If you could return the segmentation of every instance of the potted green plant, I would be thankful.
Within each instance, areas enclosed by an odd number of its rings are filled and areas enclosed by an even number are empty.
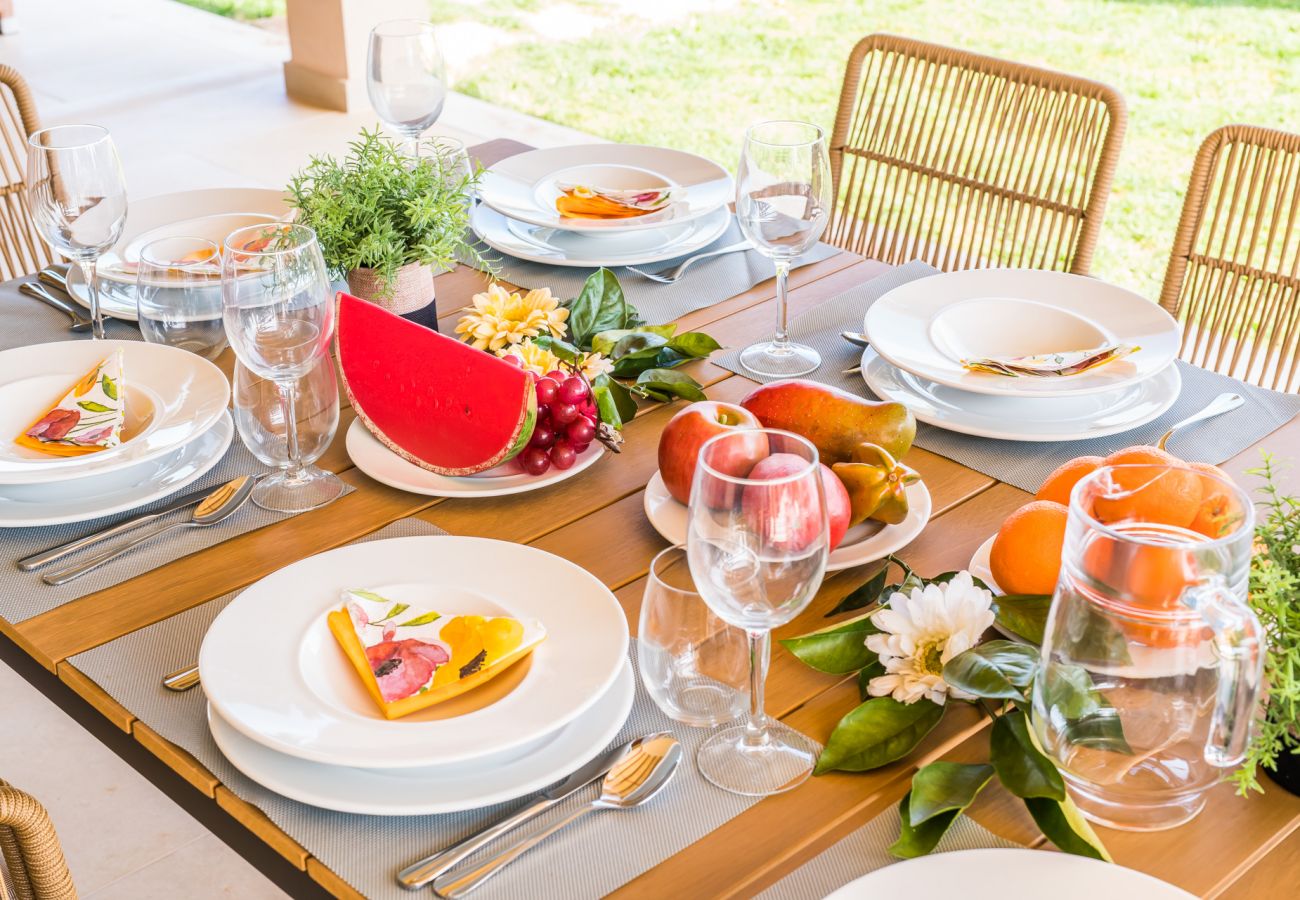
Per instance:
[[[433,275],[454,265],[460,252],[478,257],[465,240],[471,197],[479,174],[466,170],[463,154],[459,160],[444,146],[426,141],[415,160],[401,152],[397,144],[377,131],[362,130],[342,161],[330,156],[313,157],[308,165],[293,178],[288,188],[300,222],[316,230],[325,261],[335,278],[346,280],[352,293],[400,314],[416,311],[434,300]]]

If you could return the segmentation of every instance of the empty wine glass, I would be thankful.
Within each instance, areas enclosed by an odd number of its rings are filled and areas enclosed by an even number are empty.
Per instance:
[[[445,183],[452,189],[464,192],[466,204],[472,203],[475,191],[470,183],[473,179],[474,167],[464,142],[456,138],[444,135],[437,135],[425,141],[434,152],[442,169]]]
[[[742,231],[758,252],[774,260],[777,282],[778,325],[773,340],[750,345],[738,357],[744,368],[763,376],[790,377],[809,373],[821,365],[820,355],[811,347],[789,341],[787,315],[787,278],[793,260],[814,246],[827,228],[833,202],[831,175],[825,135],[819,126],[795,121],[775,121],[756,124],[747,130],[737,176],[736,216]]]
[[[695,586],[710,608],[723,620],[747,632],[750,664],[750,709],[747,723],[716,733],[700,747],[696,762],[702,774],[717,786],[738,794],[765,795],[791,789],[809,776],[821,747],[813,740],[764,714],[764,691],[772,629],[790,621],[809,604],[821,584],[827,561],[829,537],[828,515],[816,448],[802,437],[775,429],[733,430],[711,438],[701,446],[689,502],[688,559]]]
[[[126,220],[127,202],[125,179],[116,149],[108,130],[96,125],[64,125],[39,130],[28,137],[26,192],[30,212],[41,236],[50,246],[79,265],[88,291],[94,339],[105,338],[103,317],[99,302],[97,264],[99,257],[119,240]]]
[[[390,130],[400,135],[411,156],[418,156],[419,138],[440,116],[447,94],[446,66],[432,23],[404,19],[382,22],[371,30],[367,58],[367,87],[370,100],[378,116]]]
[[[223,323],[220,248],[212,241],[194,237],[171,237],[151,241],[141,249],[137,266],[136,296],[139,327],[146,341],[165,344],[187,350],[210,360],[220,355],[227,346]]]
[[[251,496],[258,505],[274,511],[299,512],[318,507],[335,499],[343,490],[342,482],[333,474],[304,463],[299,440],[295,385],[326,354],[334,322],[334,298],[314,230],[298,224],[251,225],[233,232],[225,240],[222,282],[225,331],[237,358],[252,372],[276,383],[283,408],[289,463],[286,468],[261,481]]]
[[[233,382],[233,402],[236,426],[245,445],[262,463],[273,468],[286,469],[291,465],[288,430],[277,384],[254,373],[236,360]],[[293,384],[299,458],[303,465],[311,465],[321,457],[333,441],[339,424],[340,403],[332,356],[325,354],[317,359],[314,366]]]

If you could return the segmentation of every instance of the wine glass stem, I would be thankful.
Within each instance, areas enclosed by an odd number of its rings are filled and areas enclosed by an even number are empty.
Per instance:
[[[279,390],[282,410],[286,425],[287,452],[289,464],[286,473],[286,477],[291,480],[298,478],[302,470],[302,465],[298,434],[298,425],[296,417],[296,410],[295,383],[291,381],[278,381],[277,386]]]
[[[764,710],[765,683],[768,667],[770,651],[770,632],[765,630],[757,631],[747,630],[750,668],[750,705],[749,716],[745,726],[744,744],[749,747],[762,747],[767,741],[766,716]]]
[[[789,341],[788,332],[787,283],[790,266],[790,260],[779,259],[775,261],[777,285],[778,321],[776,332],[772,343],[777,351],[784,350]]]
[[[99,299],[97,271],[97,257],[90,259],[78,259],[77,261],[86,285],[90,308],[90,313],[93,324],[92,329],[92,338],[98,340],[105,339],[106,335],[104,321]]]

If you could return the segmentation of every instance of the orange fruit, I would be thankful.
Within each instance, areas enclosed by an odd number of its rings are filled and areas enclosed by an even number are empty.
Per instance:
[[[1056,469],[1045,479],[1035,496],[1037,500],[1050,500],[1068,506],[1071,492],[1077,482],[1104,464],[1104,458],[1097,456],[1081,456],[1063,464]]]
[[[1231,477],[1219,467],[1205,463],[1190,463],[1188,467],[1199,474],[1201,483],[1203,499],[1196,515],[1188,527],[1211,538],[1223,537],[1233,532],[1246,516],[1235,494],[1227,490],[1221,480],[1232,483]]]
[[[1121,491],[1117,496],[1095,498],[1092,511],[1102,523],[1129,522],[1161,523],[1178,527],[1188,527],[1200,510],[1203,488],[1200,476],[1179,459],[1153,446],[1136,446],[1114,452],[1104,460],[1107,466],[1132,466],[1136,468],[1115,470],[1114,481]]]
[[[1116,621],[1127,639],[1155,647],[1172,647],[1200,642],[1204,637],[1201,629],[1190,628],[1184,623],[1171,623],[1158,615],[1144,616],[1143,611],[1157,614],[1177,610],[1183,590],[1197,581],[1194,562],[1190,553],[1181,548],[1121,541],[1098,533],[1083,554],[1083,570],[1093,578],[1108,588],[1132,609]]]
[[[1000,590],[1009,594],[1052,594],[1059,576],[1068,512],[1067,507],[1061,503],[1045,500],[1035,500],[1015,511],[1002,523],[991,549],[990,570]]]

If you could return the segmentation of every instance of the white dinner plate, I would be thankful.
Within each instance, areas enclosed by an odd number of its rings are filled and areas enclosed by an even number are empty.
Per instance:
[[[896,525],[866,522],[850,528],[839,546],[829,554],[827,571],[836,571],[866,564],[880,559],[905,547],[920,534],[930,517],[932,509],[931,497],[924,483],[919,481],[907,487],[908,514],[904,521]],[[686,544],[689,527],[688,508],[670,495],[660,473],[656,471],[644,491],[644,506],[647,517],[657,532],[673,545]]]
[[[1041,270],[983,269],[940,274],[916,280],[889,291],[867,309],[863,329],[871,345],[892,365],[932,382],[972,392],[1024,397],[1064,397],[1111,390],[1147,379],[1173,363],[1180,345],[1180,326],[1167,312],[1134,292],[1084,276]],[[1012,377],[966,371],[960,361],[966,357],[1017,356],[1094,348],[1107,343],[1137,345],[1141,349],[1124,358],[1075,375],[1060,377]]]
[[[1148,379],[1108,391],[1061,397],[1010,397],[976,393],[932,382],[894,367],[869,347],[862,355],[862,373],[869,388],[880,398],[897,401],[909,407],[918,420],[949,431],[989,438],[1029,442],[1072,441],[1103,437],[1132,430],[1161,416],[1176,402],[1181,389],[1181,375],[1176,365],[1170,365]]]
[[[80,522],[139,508],[185,488],[207,473],[220,461],[231,444],[234,433],[233,421],[228,413],[223,414],[212,428],[174,452],[141,464],[135,469],[136,479],[131,483],[123,486],[116,474],[102,487],[95,478],[78,480],[73,489],[63,484],[0,486],[0,528],[46,526]]]
[[[532,547],[492,539],[452,536],[426,536],[380,540],[341,547],[298,561],[252,584],[223,610],[206,634],[199,657],[206,696],[225,720],[245,736],[282,753],[320,763],[376,769],[445,765],[506,754],[535,744],[583,714],[606,693],[624,666],[628,641],[627,619],[614,596],[598,579],[573,563]],[[539,620],[547,630],[546,640],[531,653],[522,678],[505,696],[475,711],[448,718],[436,706],[396,720],[385,720],[327,627],[326,614],[341,607],[344,589],[367,588],[395,601],[451,613],[502,615]]]
[[[484,205],[478,205],[470,214],[472,230],[492,249],[519,259],[553,265],[590,268],[650,264],[689,255],[709,246],[726,232],[731,220],[731,213],[725,207],[684,224],[596,239],[582,234],[515,222]]]
[[[714,212],[734,200],[734,183],[725,169],[708,159],[682,151],[656,147],[619,144],[589,144],[535,150],[511,156],[489,167],[484,173],[478,192],[482,202],[506,217],[537,226],[598,236],[627,233],[689,222]],[[612,189],[675,188],[681,195],[663,210],[627,219],[593,220],[560,217],[554,204],[560,193],[555,184],[565,182]]]
[[[513,462],[473,476],[444,476],[425,469],[400,457],[373,436],[358,417],[353,420],[346,435],[346,449],[353,462],[363,473],[385,485],[413,493],[437,497],[494,497],[527,492],[540,489],[575,476],[595,463],[603,453],[603,445],[595,440],[579,457],[571,468],[563,471],[553,467],[541,476],[530,475],[515,468]]]
[[[198,356],[178,348],[139,341],[110,340],[96,341],[77,340],[25,346],[0,352],[0,485],[49,483],[111,472],[170,454],[211,429],[225,412],[230,400],[230,383],[219,368]],[[115,448],[73,457],[51,457],[13,443],[13,439],[37,420],[97,363],[120,348],[124,351],[126,418],[123,442]]]
[[[313,806],[342,812],[375,815],[425,815],[479,808],[530,794],[572,773],[602,752],[622,728],[634,700],[634,681],[629,663],[625,665],[610,690],[589,709],[535,750],[506,764],[464,764],[459,766],[389,770],[358,769],[311,762],[277,752],[249,739],[223,720],[209,704],[208,721],[215,743],[232,765],[255,782],[282,795]]]
[[[1144,873],[1113,864],[1061,852],[1010,848],[970,850],[937,853],[885,866],[834,891],[825,900],[876,900],[893,897],[955,898],[966,900],[1037,900],[1049,896],[1054,900],[1097,900],[1101,898],[1125,900],[1195,900],[1193,895]]]

